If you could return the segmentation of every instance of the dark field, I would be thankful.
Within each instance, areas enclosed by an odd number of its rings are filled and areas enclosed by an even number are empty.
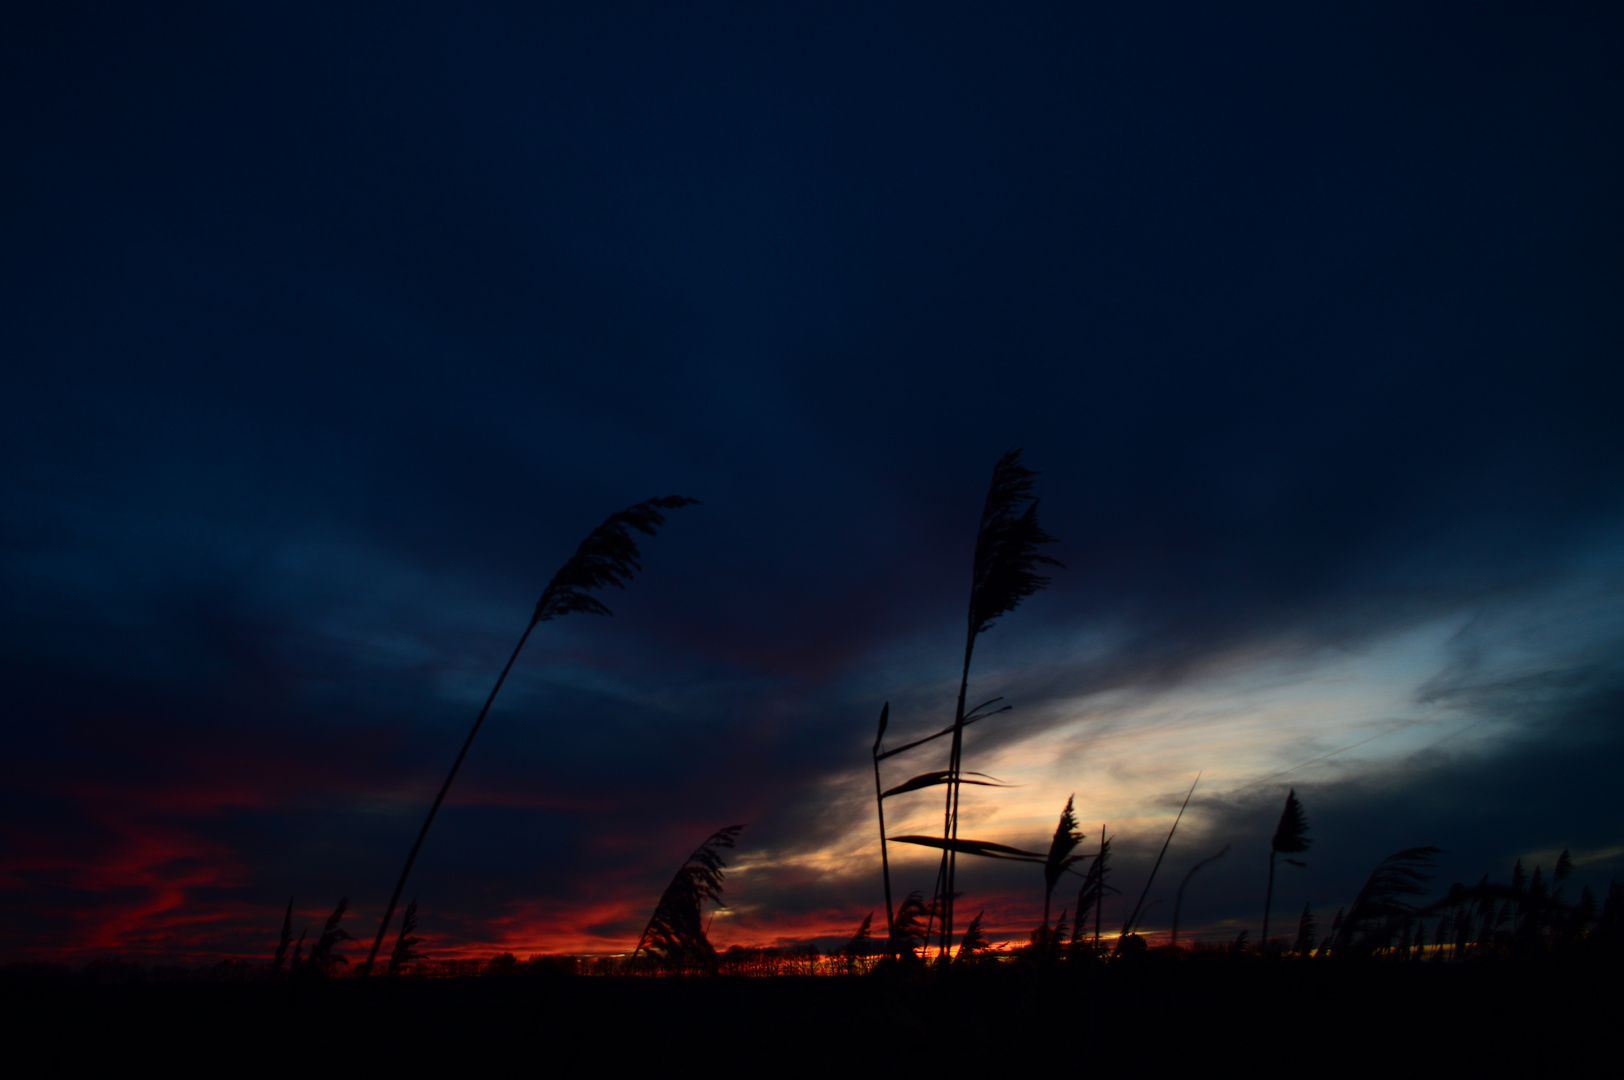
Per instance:
[[[1606,963],[1299,963],[1218,956],[1176,963],[1147,959],[1084,971],[1047,971],[1006,965],[948,975],[670,979],[555,975],[442,979],[335,979],[292,985],[286,982],[138,982],[116,985],[14,974],[4,981],[4,1039],[30,1075],[146,1070],[290,1075],[470,1070],[579,1075],[611,1072],[814,1075],[880,1071],[910,1075],[927,1068],[992,1070],[1037,1067],[1160,1075],[1203,1068],[1217,1074],[1496,1073],[1513,1066],[1545,1076],[1615,1062],[1621,1000],[1619,968]]]

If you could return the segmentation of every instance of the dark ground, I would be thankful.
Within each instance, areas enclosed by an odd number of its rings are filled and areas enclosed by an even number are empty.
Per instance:
[[[879,976],[672,979],[559,976],[317,981],[301,985],[264,981],[101,984],[12,973],[3,979],[3,1037],[21,1076],[135,1072],[277,1075],[372,1075],[428,1072],[578,1075],[654,1071],[661,1074],[760,1075],[918,1074],[932,1067],[994,1071],[1038,1067],[1157,1076],[1188,1072],[1317,1075],[1503,1073],[1509,1066],[1547,1076],[1615,1061],[1623,969],[1613,964],[1287,963],[1217,957],[1203,964],[1124,964],[1094,973],[1001,968],[942,979]]]

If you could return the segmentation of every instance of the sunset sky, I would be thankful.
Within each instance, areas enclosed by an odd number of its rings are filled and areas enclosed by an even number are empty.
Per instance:
[[[1315,845],[1276,882],[1277,929],[1312,904],[1323,928],[1387,853],[1438,845],[1437,888],[1573,854],[1578,888],[1624,874],[1624,141],[1624,9],[1602,5],[585,5],[282,4],[10,6],[0,19],[5,391],[0,397],[0,723],[0,962],[121,955],[176,964],[268,955],[290,894],[303,927],[349,895],[357,937],[369,937],[435,790],[550,575],[607,514],[655,494],[698,497],[643,546],[643,571],[603,618],[571,614],[533,634],[431,833],[410,883],[431,957],[627,950],[680,861],[715,828],[746,822],[711,936],[717,945],[841,940],[882,903],[869,748],[885,701],[892,745],[952,720],[977,519],[993,462],[1021,446],[1064,570],[980,639],[969,694],[1015,706],[971,731],[965,764],[1016,786],[966,791],[963,834],[1043,848],[1069,795],[1088,833],[1114,835],[1120,924],[1198,771],[1201,781],[1149,898],[1148,933],[1165,932],[1179,879],[1200,859],[1233,845],[1190,885],[1183,928],[1213,939],[1259,929],[1270,834],[1289,788],[1303,800]],[[1038,867],[965,861],[959,910],[1021,940],[1043,910]],[[892,834],[940,829],[940,788],[888,804]],[[892,848],[898,892],[932,886],[930,852]],[[939,744],[885,764],[887,784],[945,764]]]

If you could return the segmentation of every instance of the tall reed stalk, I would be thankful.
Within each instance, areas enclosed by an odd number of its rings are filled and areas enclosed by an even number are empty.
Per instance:
[[[1116,951],[1120,952],[1123,944],[1134,930],[1136,922],[1144,910],[1144,903],[1184,812],[1199,780],[1200,773],[1198,773],[1171,828],[1168,836],[1148,877],[1144,888],[1117,941]]]
[[[530,634],[538,624],[574,612],[612,616],[610,608],[588,593],[609,586],[623,589],[641,567],[640,552],[629,529],[653,537],[666,519],[661,512],[694,504],[697,500],[680,496],[651,498],[611,515],[587,537],[545,588],[530,620],[486,700],[436,796],[406,860],[360,974],[370,973],[412,868],[437,813],[495,699]]]
[[[892,943],[895,939],[895,923],[883,809],[884,795],[882,788],[880,765],[883,739],[888,725],[889,713],[889,702],[883,704],[879,719],[877,732],[872,753],[882,860],[882,873],[887,916],[887,942],[884,955],[888,960],[892,955]]]
[[[1013,610],[1024,599],[1049,584],[1050,579],[1035,572],[1040,564],[1063,566],[1057,560],[1037,553],[1041,545],[1056,542],[1037,522],[1038,499],[1032,494],[1034,472],[1020,463],[1020,449],[1011,449],[996,462],[979,524],[972,569],[972,582],[960,683],[955,710],[944,813],[943,854],[936,893],[941,911],[941,956],[945,958],[950,951],[956,890],[956,842],[959,814],[963,738],[968,677],[977,638],[1001,616]]]
[[[1051,936],[1049,919],[1053,892],[1061,876],[1085,856],[1072,854],[1083,839],[1073,808],[1074,796],[1069,797],[1060,817],[1044,866],[1045,889],[1043,922],[1040,940],[1046,957],[1052,955],[1061,932],[1059,926]]]
[[[1275,870],[1275,855],[1280,854],[1294,854],[1306,851],[1313,841],[1307,836],[1308,828],[1301,804],[1295,797],[1294,789],[1291,788],[1271,843],[1268,881],[1262,931],[1259,941],[1260,951],[1268,952],[1268,935]],[[1286,862],[1299,867],[1307,866],[1303,862],[1288,857]]]

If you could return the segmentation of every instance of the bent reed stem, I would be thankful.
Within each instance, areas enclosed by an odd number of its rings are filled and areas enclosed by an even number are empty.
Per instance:
[[[499,691],[538,620],[533,618],[519,640],[482,708],[438,793],[410,851],[401,875],[395,887],[367,958],[359,970],[360,975],[370,973],[416,858],[441,805]]]

